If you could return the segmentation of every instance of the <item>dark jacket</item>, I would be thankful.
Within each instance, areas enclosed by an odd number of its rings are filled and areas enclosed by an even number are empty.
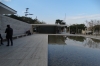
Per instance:
[[[12,36],[13,34],[13,29],[11,28],[6,28],[6,32],[5,30],[6,36]]]

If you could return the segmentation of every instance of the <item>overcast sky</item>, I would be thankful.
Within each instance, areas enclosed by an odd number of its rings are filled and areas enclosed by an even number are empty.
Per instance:
[[[100,18],[100,1],[98,0],[0,0],[3,3],[17,11],[17,14],[20,16],[24,16],[25,9],[28,8],[29,8],[29,11],[28,12],[32,14],[35,14],[33,15],[29,15],[28,17],[36,18],[37,15],[37,18],[41,21],[43,20],[44,21],[48,24],[54,24],[56,19],[61,19],[65,21],[67,23],[65,24],[71,25],[69,24],[74,24],[87,23],[84,21],[88,20],[88,21],[92,19],[96,19],[99,20]],[[66,13],[66,17],[65,15]]]

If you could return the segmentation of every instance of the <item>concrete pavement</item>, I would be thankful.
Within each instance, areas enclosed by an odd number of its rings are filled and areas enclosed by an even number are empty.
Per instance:
[[[40,35],[36,34],[38,35],[34,34],[36,35],[32,35],[20,38],[13,40],[14,45],[12,46],[7,47],[7,45],[6,47],[7,42],[4,42],[4,45],[0,46],[0,66],[47,66],[48,64],[47,65],[48,61],[48,53],[47,55],[48,51],[48,35]]]

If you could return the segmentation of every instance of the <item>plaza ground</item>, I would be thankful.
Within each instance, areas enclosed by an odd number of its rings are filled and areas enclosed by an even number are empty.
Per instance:
[[[4,45],[0,46],[0,66],[48,66],[48,34],[38,34],[34,34],[32,35],[23,37],[13,40],[14,44],[14,46],[10,46],[8,47],[6,46],[7,42],[5,40]],[[62,34],[62,35],[76,36],[81,36],[93,38],[100,39],[100,36],[92,35],[82,35],[74,34],[76,35],[72,34]],[[61,35],[61,34],[49,34],[50,35]]]
[[[48,41],[47,38],[48,40],[48,35],[30,35],[32,36],[28,36],[20,38],[13,40],[14,44],[14,46],[10,46],[8,47],[6,46],[7,42],[4,42],[4,45],[0,46],[0,66],[47,66],[47,58],[48,54],[47,56],[48,45]]]

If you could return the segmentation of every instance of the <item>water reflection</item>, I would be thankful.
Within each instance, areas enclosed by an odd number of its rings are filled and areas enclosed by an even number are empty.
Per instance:
[[[100,43],[100,40],[98,39],[90,38],[96,43]]]
[[[54,44],[59,45],[61,45],[72,44],[80,46],[79,45],[86,47],[93,48],[100,48],[100,40],[98,39],[91,38],[87,38],[80,36],[68,36],[54,35],[49,35],[48,38],[48,44],[51,44],[56,45]]]
[[[100,57],[99,59],[100,55],[100,40],[91,38],[86,38],[78,36],[48,36],[48,44],[49,42],[48,49],[48,66],[100,66]],[[65,44],[66,42],[67,44],[67,45]],[[97,49],[94,49],[95,48]]]
[[[65,44],[66,37],[65,36],[61,36],[55,35],[56,36],[52,35],[49,35],[48,38],[48,43],[51,44],[56,44],[63,45],[61,44],[65,45],[66,43]]]
[[[91,38],[86,38],[85,42],[83,43],[85,43],[84,46],[88,46],[90,48],[96,48],[100,49],[100,40]]]
[[[68,38],[73,40],[82,42],[87,38],[80,36],[68,36]]]

